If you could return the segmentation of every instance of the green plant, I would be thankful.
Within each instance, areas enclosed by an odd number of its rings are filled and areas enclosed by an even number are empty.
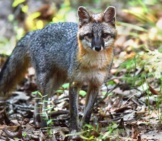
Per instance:
[[[42,113],[39,113],[47,123],[47,129],[46,127],[48,135],[49,135],[53,134],[50,132],[52,132],[51,127],[53,125],[53,121],[50,116],[51,111],[52,113],[53,107],[52,103],[51,105],[52,105],[51,107],[50,104],[47,98],[46,99],[47,95],[44,95],[44,96],[38,91],[36,91],[31,94],[33,95],[37,98],[34,99],[38,100],[38,105],[39,103],[40,107],[42,107],[43,110]],[[46,105],[47,103],[48,107],[49,108],[44,109],[44,105]]]
[[[81,138],[86,141],[91,141],[95,139],[99,136],[99,126],[97,126],[95,127],[89,124],[85,124],[83,128],[83,134],[80,135]]]
[[[113,140],[120,141],[119,136],[119,134],[123,132],[123,130],[119,129],[118,128],[118,124],[115,123],[109,124],[109,126],[104,129],[106,131],[102,132],[101,129],[103,130],[102,128],[100,129],[98,125],[95,127],[91,125],[87,124],[84,126],[83,131],[79,134],[81,138],[85,141],[102,141],[100,140],[105,141],[109,141]]]
[[[28,133],[27,135],[27,132],[23,132],[22,135],[24,138],[27,137]]]
[[[61,6],[61,7],[57,13],[54,17],[52,21],[52,22],[56,22],[65,21],[67,20],[67,17],[65,16],[69,15],[66,13],[69,13],[71,9],[70,0],[64,0],[64,2]]]

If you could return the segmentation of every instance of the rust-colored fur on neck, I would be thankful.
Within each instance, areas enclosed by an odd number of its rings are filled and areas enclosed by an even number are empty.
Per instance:
[[[80,63],[81,67],[87,69],[96,69],[101,70],[106,68],[111,64],[113,57],[113,47],[110,47],[99,52],[97,52],[93,50],[88,50],[83,47],[83,45],[79,39],[78,40],[78,48],[79,46],[77,58],[79,63]]]

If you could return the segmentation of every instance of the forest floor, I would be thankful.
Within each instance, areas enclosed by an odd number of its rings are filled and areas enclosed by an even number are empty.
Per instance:
[[[104,140],[109,141],[162,141],[161,105],[157,103],[159,94],[151,85],[146,85],[145,83],[141,86],[137,87],[133,87],[126,83],[121,79],[126,71],[125,69],[118,71],[118,67],[114,65],[111,71],[112,74],[109,81],[105,84],[102,87],[100,95],[98,97],[97,102],[94,108],[90,123],[85,129],[78,133],[83,140],[93,140],[100,141]],[[66,141],[69,131],[69,113],[68,84],[64,84],[55,94],[49,101],[49,119],[47,120],[49,127],[46,129],[42,129],[34,125],[33,114],[34,110],[35,96],[32,92],[37,91],[37,87],[35,81],[35,77],[34,72],[32,68],[30,68],[23,81],[17,86],[17,90],[13,92],[11,97],[6,100],[8,101],[1,101],[0,120],[0,141],[13,140],[36,141],[45,140],[62,141]],[[80,94],[79,102],[80,118],[83,114],[83,112],[85,101],[85,95],[86,87]],[[147,90],[152,91],[152,95],[148,95]],[[159,83],[154,80],[149,80],[155,83]],[[4,108],[4,102],[7,107]],[[115,65],[116,58],[114,63]]]

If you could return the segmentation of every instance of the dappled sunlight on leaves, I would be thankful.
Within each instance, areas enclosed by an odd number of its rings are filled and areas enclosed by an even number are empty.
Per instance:
[[[140,67],[138,68],[143,68],[146,73],[150,73],[151,74],[156,78],[161,78],[162,72],[162,53],[161,53],[157,50],[152,51],[150,50],[146,51],[148,52],[143,52],[139,53],[138,57],[137,58],[138,63],[137,64],[137,68]]]

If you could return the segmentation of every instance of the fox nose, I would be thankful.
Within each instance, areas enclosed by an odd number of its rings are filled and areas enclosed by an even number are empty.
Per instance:
[[[99,46],[95,46],[95,50],[99,52],[101,49],[101,47]]]

